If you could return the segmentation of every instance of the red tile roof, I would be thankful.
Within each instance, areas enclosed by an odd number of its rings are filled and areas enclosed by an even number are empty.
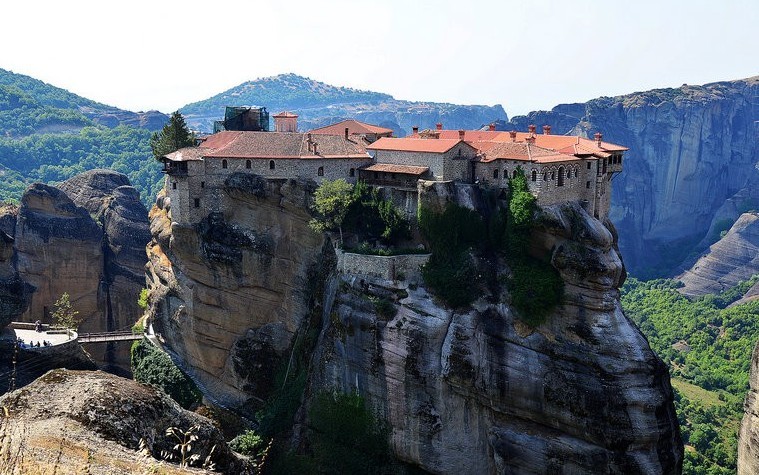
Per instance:
[[[421,175],[427,172],[429,169],[428,167],[412,166],[377,163],[378,164],[373,164],[363,168],[361,170],[404,174],[417,175]]]
[[[369,150],[405,151],[412,152],[439,153],[445,153],[463,141],[456,139],[431,139],[409,138],[391,138],[383,137],[365,148]],[[470,144],[465,144],[470,148],[475,149]]]
[[[311,130],[309,133],[323,135],[343,135],[347,127],[350,135],[366,135],[370,134],[383,135],[388,135],[393,133],[392,129],[389,129],[351,119],[348,119],[331,125]]]
[[[309,159],[332,158],[369,158],[363,142],[347,139],[342,136],[321,135],[313,138],[309,144],[309,134],[299,133],[255,132],[249,131],[223,131],[208,137],[199,147],[189,147],[165,156],[175,162],[179,157],[192,156],[197,160],[204,157],[223,158],[243,158],[247,159],[260,158],[292,158]],[[311,146],[314,142],[316,146],[316,154]]]

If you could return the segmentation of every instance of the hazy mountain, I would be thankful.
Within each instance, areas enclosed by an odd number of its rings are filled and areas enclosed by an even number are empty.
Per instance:
[[[404,101],[395,99],[387,94],[331,85],[293,74],[282,74],[276,76],[249,81],[205,100],[189,104],[180,109],[191,126],[202,131],[211,131],[213,122],[223,117],[225,106],[265,106],[272,115],[285,109],[299,114],[299,130],[305,130],[330,124],[346,118],[353,118],[393,129],[397,136],[407,135],[413,125],[428,129],[440,121],[448,128],[459,128],[472,129],[497,120],[507,120],[507,116],[502,106],[462,105],[443,103]]]

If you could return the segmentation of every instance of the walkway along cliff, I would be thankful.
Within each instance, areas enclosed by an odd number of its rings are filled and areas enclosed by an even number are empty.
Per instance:
[[[451,310],[432,295],[418,276],[396,276],[396,281],[338,271],[333,241],[308,227],[314,182],[306,179],[263,177],[243,169],[220,173],[203,185],[214,206],[192,208],[192,219],[173,220],[174,203],[170,178],[150,213],[152,240],[148,246],[149,317],[182,367],[220,402],[252,416],[294,379],[304,381],[287,442],[296,451],[309,451],[309,408],[323,391],[357,392],[387,421],[392,452],[399,460],[432,473],[681,473],[683,452],[667,369],[621,310],[618,290],[625,277],[614,228],[608,220],[599,221],[577,201],[544,205],[531,238],[530,252],[556,268],[565,287],[561,303],[534,329],[521,320],[502,281],[513,271],[498,255],[472,257],[486,276],[474,302],[463,309]],[[448,181],[421,181],[415,193],[420,205],[440,209],[450,203],[487,214],[486,186]]]

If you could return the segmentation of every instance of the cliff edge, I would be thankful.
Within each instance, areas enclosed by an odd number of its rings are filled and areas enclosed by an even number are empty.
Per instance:
[[[549,473],[556,470],[577,473],[681,473],[683,453],[667,368],[650,349],[646,339],[621,311],[618,289],[625,277],[613,225],[595,220],[575,203],[544,208],[532,238],[534,254],[548,261],[561,275],[565,290],[563,299],[543,323],[533,329],[519,318],[507,289],[497,282],[512,271],[495,255],[479,268],[495,269],[492,281],[470,307],[454,312],[433,296],[416,276],[393,281],[336,272],[334,251],[328,240],[308,229],[310,194],[314,185],[290,180],[264,180],[256,176],[232,175],[219,191],[220,207],[189,227],[171,222],[171,203],[161,195],[151,213],[152,240],[149,249],[150,315],[180,365],[219,402],[252,415],[273,394],[276,374],[287,374],[300,353],[309,360],[306,386],[292,439],[297,448],[308,438],[308,407],[319,392],[359,392],[389,424],[392,450],[398,459],[431,473]],[[453,202],[476,210],[481,200],[476,186],[440,183],[419,192],[422,203]]]

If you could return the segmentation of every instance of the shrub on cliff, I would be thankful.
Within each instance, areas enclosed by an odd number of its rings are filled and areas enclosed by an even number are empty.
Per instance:
[[[371,410],[362,397],[355,393],[349,394],[340,394],[322,393],[316,397],[309,411],[310,425],[313,431],[311,436],[314,454],[321,473],[348,474],[346,473],[377,474],[385,473],[392,462],[392,458],[388,441],[388,429]]]
[[[131,349],[131,365],[133,376],[136,381],[156,387],[162,390],[185,408],[189,408],[201,400],[201,393],[192,380],[188,377],[174,364],[169,356],[155,347],[145,339],[134,343]]]
[[[424,207],[419,208],[419,227],[422,234],[429,243],[432,253],[430,260],[422,268],[422,275],[427,286],[450,307],[456,308],[468,306],[477,298],[480,281],[479,272],[472,256],[472,250],[483,246],[481,238],[485,233],[486,227],[478,212],[449,202],[442,213],[436,213]]]
[[[522,168],[518,167],[514,175],[509,181],[508,205],[504,240],[506,257],[512,272],[511,278],[506,283],[511,295],[512,305],[517,311],[520,318],[531,326],[538,326],[560,301],[563,294],[563,282],[557,270],[549,263],[531,256],[529,252],[530,235],[534,222],[534,216],[537,206],[535,197],[530,193]]]

